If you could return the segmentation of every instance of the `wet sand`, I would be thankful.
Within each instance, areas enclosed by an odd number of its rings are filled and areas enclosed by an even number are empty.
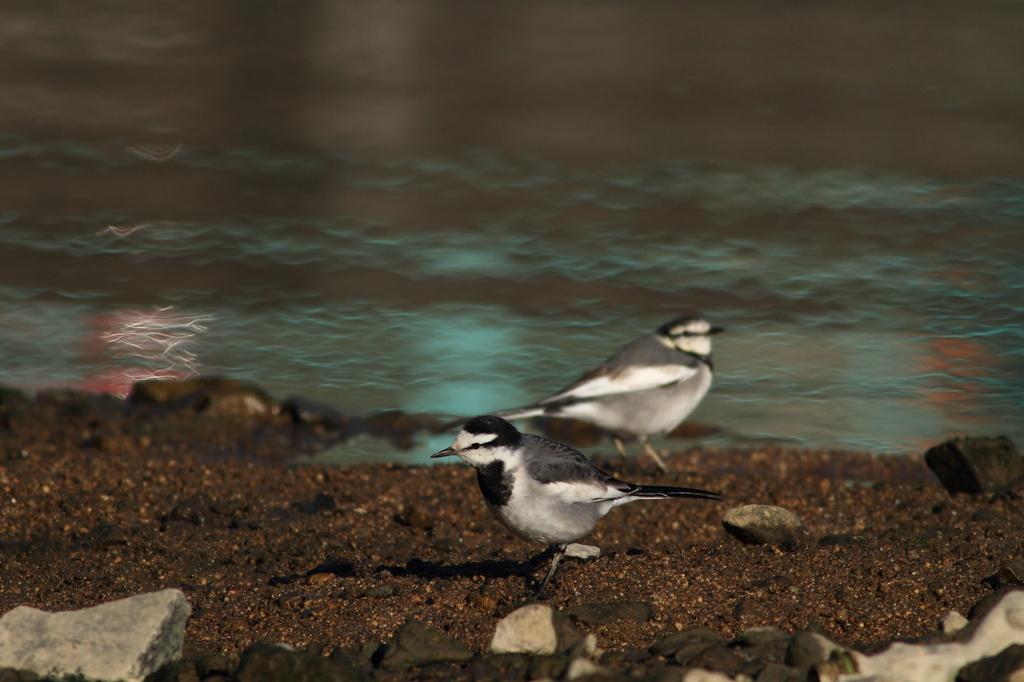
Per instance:
[[[174,586],[183,590],[194,609],[185,633],[188,643],[214,652],[237,653],[254,641],[333,648],[386,640],[410,617],[440,628],[472,649],[485,653],[498,618],[527,600],[547,565],[526,563],[539,549],[512,537],[485,509],[471,470],[464,466],[361,465],[334,467],[288,465],[296,455],[314,451],[339,434],[280,415],[215,417],[193,411],[126,415],[122,402],[70,393],[45,394],[32,404],[5,393],[0,404],[2,456],[0,526],[0,613],[22,603],[48,610],[76,609],[143,592]],[[650,606],[651,619],[578,624],[606,650],[641,651],[671,632],[704,625],[730,637],[752,627],[772,624],[792,633],[817,623],[835,641],[854,646],[927,634],[950,609],[965,613],[992,589],[983,581],[1022,550],[1021,501],[949,496],[919,459],[766,448],[752,451],[696,449],[670,453],[670,474],[659,474],[648,460],[600,462],[625,480],[721,490],[727,501],[652,501],[612,511],[585,542],[601,546],[602,558],[586,563],[567,559],[554,580],[550,605],[643,602]],[[724,510],[747,503],[782,505],[802,517],[810,532],[810,543],[794,552],[742,545],[725,533],[719,520]]]

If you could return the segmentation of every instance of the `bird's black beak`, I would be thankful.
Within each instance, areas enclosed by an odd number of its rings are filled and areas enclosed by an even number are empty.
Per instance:
[[[725,331],[725,327],[711,327],[707,333],[709,335],[714,335],[722,332]]]
[[[453,456],[457,454],[451,446],[432,455],[430,458],[438,458],[442,457]]]

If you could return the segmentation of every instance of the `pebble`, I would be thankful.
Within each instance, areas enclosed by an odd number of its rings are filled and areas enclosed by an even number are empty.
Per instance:
[[[583,560],[592,560],[601,557],[601,551],[599,547],[575,543],[571,543],[566,547],[565,556]]]
[[[787,551],[793,551],[804,543],[808,531],[800,518],[788,510],[781,507],[765,505],[747,505],[728,510],[720,519],[726,531],[747,545],[773,545]]]
[[[438,663],[465,661],[474,658],[474,652],[436,628],[429,627],[415,619],[409,619],[398,629],[384,654],[381,666],[393,670]]]
[[[582,636],[565,614],[545,604],[531,604],[515,610],[498,622],[490,646],[491,653],[519,653],[541,655],[551,655],[575,645],[582,640]]]
[[[946,489],[951,493],[961,492],[970,494],[997,493],[1024,475],[1024,462],[1011,439],[1004,437],[994,438],[955,438],[930,448],[925,455],[926,464],[938,477]]]
[[[943,633],[951,635],[956,633],[963,629],[969,623],[968,619],[956,611],[950,611],[939,620],[940,629]]]
[[[819,633],[809,630],[805,630],[796,634],[790,639],[785,652],[785,664],[801,670],[806,670],[816,665],[823,663],[828,660],[834,651],[842,651],[842,647]]]
[[[179,657],[183,647],[185,626],[190,609],[184,594],[175,588],[139,595],[76,611],[49,613],[26,606],[17,607],[0,617],[0,666],[56,677],[75,675],[93,679],[140,682],[163,665]]]
[[[683,682],[733,682],[732,678],[724,674],[703,669],[694,669],[686,672],[682,679]]]

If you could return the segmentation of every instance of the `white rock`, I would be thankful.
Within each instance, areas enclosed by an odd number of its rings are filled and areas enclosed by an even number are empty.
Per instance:
[[[607,673],[607,671],[590,660],[584,657],[580,657],[573,660],[570,664],[565,675],[565,680],[571,680],[588,675],[594,674]]]
[[[519,608],[498,622],[490,647],[492,653],[525,653],[547,655],[555,653],[558,645],[558,636],[554,623],[554,608],[540,604],[533,604]]]
[[[602,555],[599,547],[575,543],[570,543],[566,548],[565,556],[585,560],[590,560],[598,558]]]
[[[77,611],[50,613],[26,606],[20,606],[4,614],[0,621],[0,666],[30,671],[42,676],[58,677],[80,675],[86,679],[140,681],[166,663],[180,657],[184,638],[184,630],[190,608],[183,593],[175,588],[144,594]]]
[[[941,631],[947,634],[952,635],[964,628],[970,621],[957,611],[950,611],[941,618],[939,622]]]
[[[698,668],[689,670],[682,678],[683,682],[733,682],[732,678],[724,674],[703,669]]]
[[[1010,645],[1024,643],[1024,591],[1013,591],[1002,598],[985,617],[967,642],[929,645],[916,645],[897,642],[882,652],[869,657],[852,650],[844,653],[856,666],[858,673],[833,676],[828,678],[845,682],[954,682],[960,668],[975,661],[997,654]]]

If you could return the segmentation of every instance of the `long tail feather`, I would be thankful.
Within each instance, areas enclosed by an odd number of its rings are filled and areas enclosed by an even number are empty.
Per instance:
[[[638,498],[695,498],[721,501],[722,497],[720,493],[691,488],[687,488],[664,486],[648,486],[638,486],[637,490],[630,492],[630,496]]]
[[[493,412],[489,414],[507,419],[520,419],[544,415],[544,407],[532,406],[520,408]],[[470,419],[469,417],[453,419],[441,426],[440,431],[445,432],[457,431]]]

